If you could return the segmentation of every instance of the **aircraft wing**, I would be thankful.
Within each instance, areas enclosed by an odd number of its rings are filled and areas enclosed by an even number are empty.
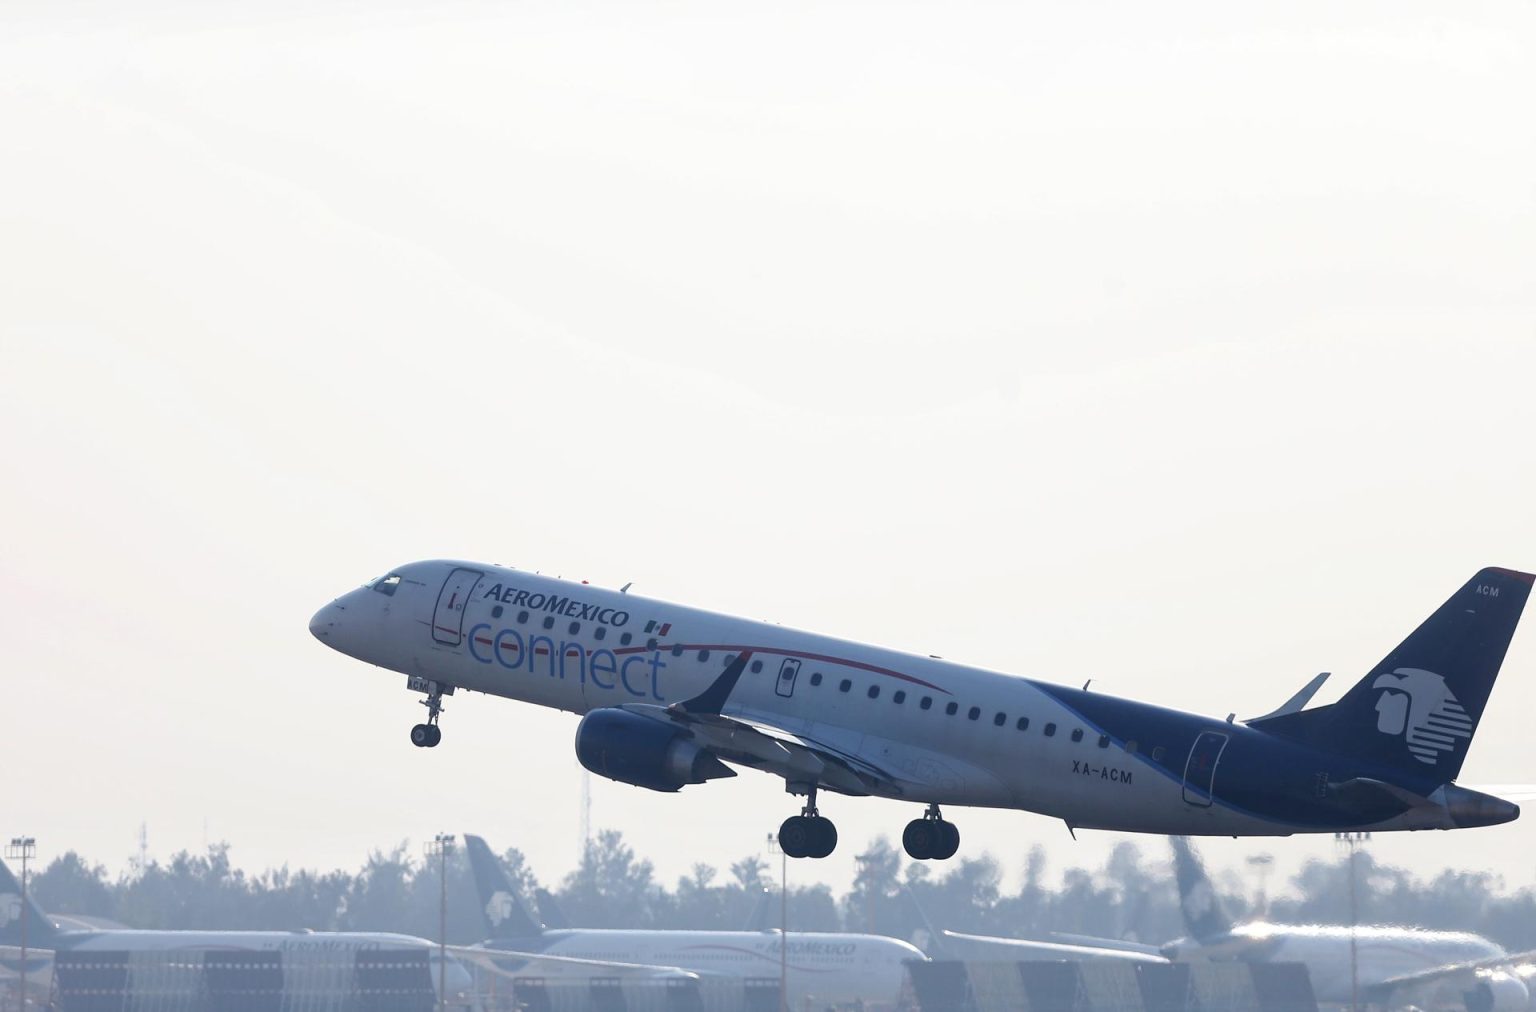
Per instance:
[[[620,704],[619,709],[682,728],[695,742],[723,760],[773,773],[791,782],[813,783],[839,793],[860,796],[874,794],[896,798],[903,792],[888,773],[829,744],[779,728],[766,721],[725,716],[718,713],[697,713],[686,710],[682,705]]]
[[[1395,991],[1434,983],[1454,976],[1509,967],[1536,961],[1536,949],[1478,960],[1445,965],[1385,979],[1362,988],[1368,1000],[1383,1001]]]
[[[494,974],[510,978],[528,976],[524,969],[512,970],[499,964],[511,960],[541,968],[543,976],[592,977],[623,977],[649,979],[697,980],[702,975],[678,967],[608,961],[524,951],[486,948],[481,946],[450,946],[445,949],[462,961],[472,963]]]
[[[722,712],[751,657],[751,650],[744,650],[705,691],[692,698],[665,706],[650,704],[619,704],[622,710],[681,728],[699,745],[726,761],[777,774],[789,782],[815,784],[843,794],[899,797],[903,793],[895,778],[885,771],[826,742],[821,742],[774,725],[770,720],[752,716],[726,717]]]

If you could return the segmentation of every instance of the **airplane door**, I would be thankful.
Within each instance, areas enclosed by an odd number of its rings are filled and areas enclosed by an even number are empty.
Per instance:
[[[1228,742],[1228,735],[1209,731],[1200,734],[1191,750],[1184,775],[1183,798],[1189,804],[1204,807],[1210,806],[1212,801],[1214,774],[1221,755]]]
[[[446,645],[458,646],[462,641],[462,623],[465,606],[471,595],[475,586],[484,575],[481,571],[464,568],[455,568],[446,579],[438,597],[433,618],[432,635],[435,642]]]
[[[801,664],[801,660],[794,658],[787,658],[782,663],[776,684],[776,692],[779,697],[791,697]]]

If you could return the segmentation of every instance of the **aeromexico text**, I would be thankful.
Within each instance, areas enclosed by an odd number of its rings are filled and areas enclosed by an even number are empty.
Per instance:
[[[544,612],[597,622],[601,624],[622,627],[630,620],[629,612],[581,602],[574,598],[517,589],[509,585],[497,584],[487,590],[482,598],[492,598],[502,603]]]

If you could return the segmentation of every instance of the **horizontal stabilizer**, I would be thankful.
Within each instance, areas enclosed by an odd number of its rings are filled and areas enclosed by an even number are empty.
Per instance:
[[[1311,700],[1330,676],[1330,672],[1322,672],[1315,676],[1303,687],[1278,708],[1260,717],[1250,718],[1247,722],[1267,720],[1301,711]]]

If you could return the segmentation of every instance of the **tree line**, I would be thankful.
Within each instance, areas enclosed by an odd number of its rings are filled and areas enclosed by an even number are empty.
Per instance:
[[[787,903],[789,930],[875,932],[924,943],[931,928],[1014,937],[1044,938],[1055,932],[1161,943],[1185,934],[1165,846],[1121,842],[1099,868],[1068,867],[1056,882],[1048,880],[1045,851],[1037,846],[1024,857],[1021,887],[1005,893],[1000,860],[986,853],[937,866],[909,861],[888,839],[878,838],[859,856],[853,886],[840,897],[825,885],[791,887]],[[219,843],[200,853],[182,851],[163,863],[151,860],[116,877],[72,851],[56,858],[33,878],[34,897],[50,913],[106,918],[136,928],[396,931],[436,939],[438,932],[440,885],[438,862],[417,857],[406,843],[374,852],[357,872],[272,869],[254,875],[231,865],[228,844]],[[761,856],[747,855],[722,872],[701,862],[668,887],[616,831],[607,830],[591,839],[577,868],[556,883],[540,883],[520,851],[509,848],[501,857],[509,875],[535,911],[538,890],[545,889],[571,926],[654,928],[742,929],[770,903],[763,925],[778,926],[777,869]],[[1446,871],[1424,881],[1361,852],[1356,859],[1356,895],[1361,922],[1477,932],[1514,950],[1536,949],[1536,889],[1506,890],[1500,877],[1485,871]],[[1241,920],[1259,916],[1283,923],[1349,923],[1349,858],[1330,861],[1310,860],[1293,879],[1289,890],[1261,911],[1235,875],[1215,877],[1228,911]],[[448,940],[473,944],[487,934],[468,863],[459,847],[447,861]]]

